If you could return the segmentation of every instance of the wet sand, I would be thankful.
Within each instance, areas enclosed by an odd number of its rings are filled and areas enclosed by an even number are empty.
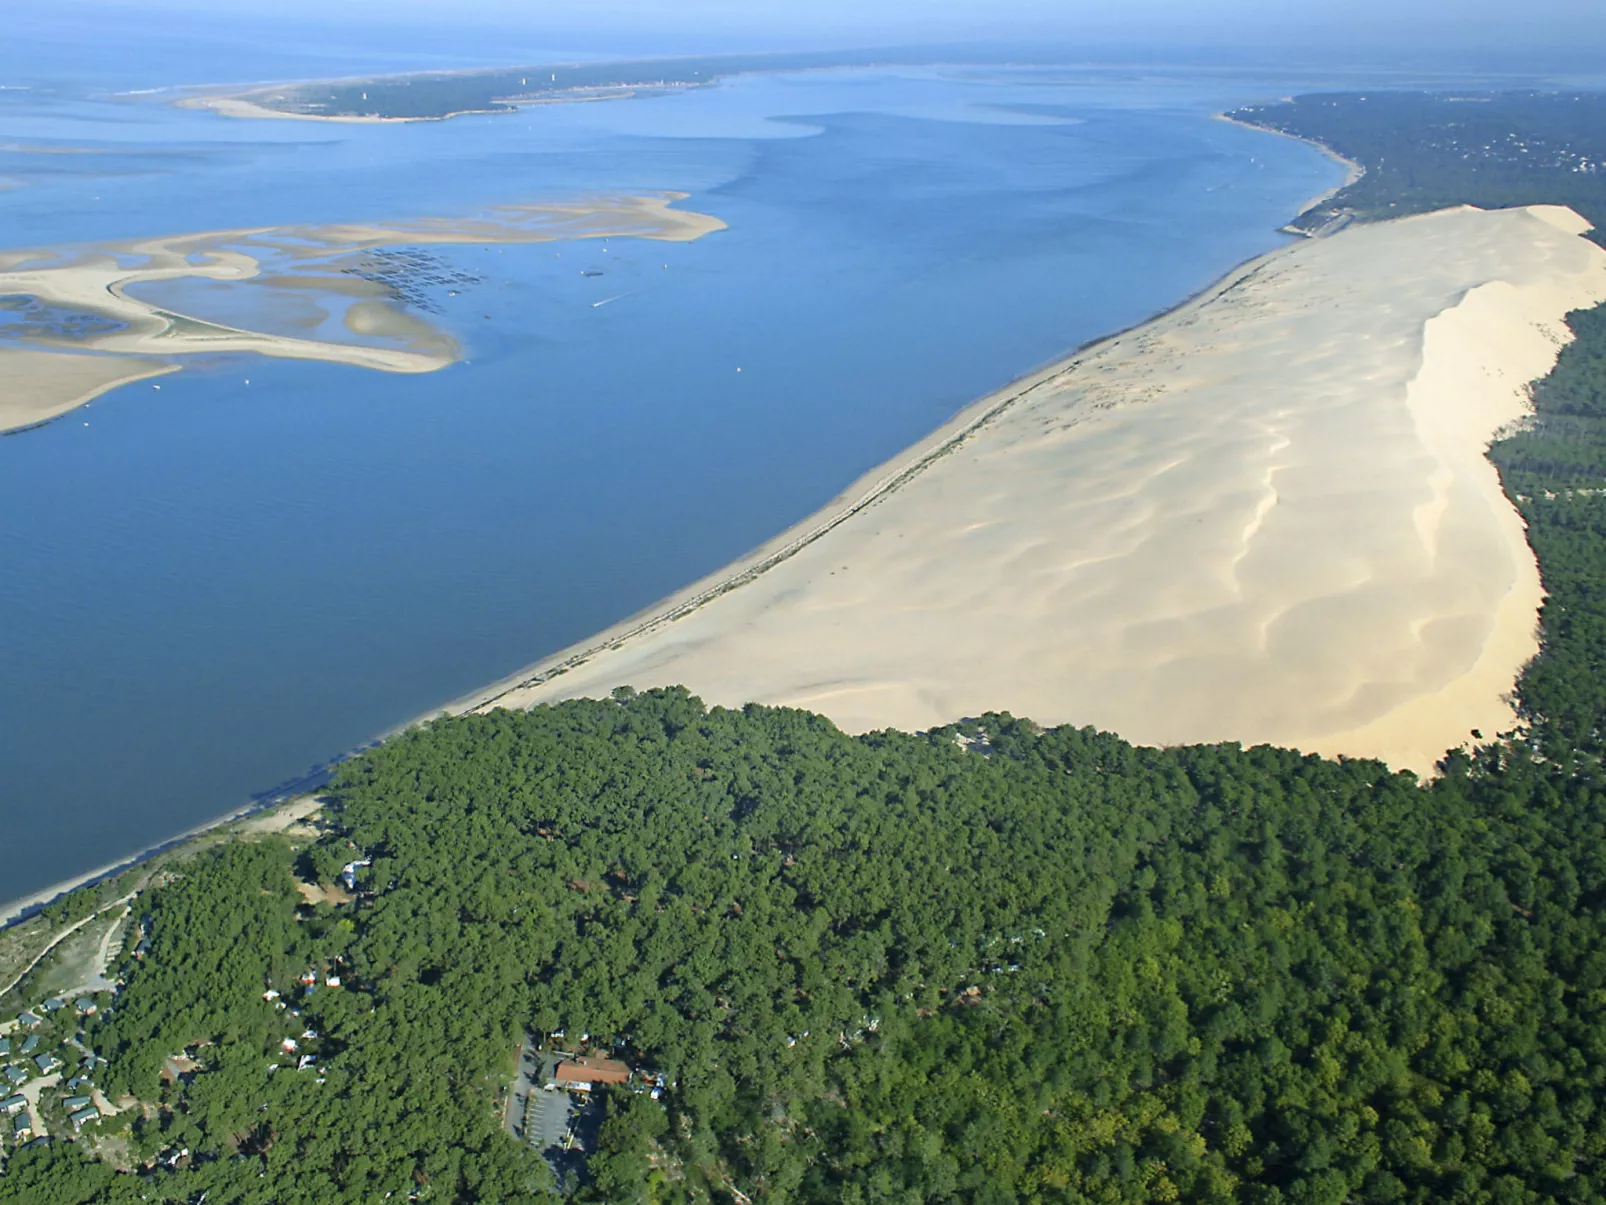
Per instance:
[[[86,403],[118,386],[177,371],[177,366],[146,358],[123,356],[64,355],[25,349],[0,349],[0,374],[7,384],[0,392],[0,433],[25,429],[51,420]]]
[[[725,227],[716,217],[671,208],[685,194],[665,193],[636,196],[596,196],[543,204],[503,207],[472,218],[219,231],[65,248],[0,253],[0,294],[19,321],[0,328],[0,375],[9,385],[0,407],[0,432],[40,425],[115,387],[176,369],[182,356],[238,352],[340,363],[395,373],[433,372],[457,360],[460,348],[447,332],[395,302],[384,283],[358,275],[360,253],[387,247],[482,243],[521,243],[616,236],[687,242]],[[186,280],[202,280],[250,291],[262,315],[274,312],[274,293],[295,292],[303,311],[323,293],[330,304],[312,310],[312,322],[343,310],[343,332],[365,342],[312,338],[218,322],[157,303],[135,292]],[[334,303],[359,297],[350,307]]]
[[[1527,413],[1527,383],[1547,373],[1567,336],[1564,314],[1606,298],[1606,252],[1580,236],[1586,225],[1567,209],[1487,211],[1464,208],[1361,227],[1287,247],[1239,269],[1208,292],[1149,324],[1095,346],[977,404],[771,545],[648,612],[456,706],[510,706],[681,682],[713,704],[776,703],[818,710],[848,730],[923,729],[989,710],[1109,729],[1139,743],[1270,742],[1331,754],[1378,757],[1422,773],[1477,728],[1487,737],[1514,725],[1508,692],[1537,647],[1538,571],[1521,522],[1484,453],[1499,429]]]

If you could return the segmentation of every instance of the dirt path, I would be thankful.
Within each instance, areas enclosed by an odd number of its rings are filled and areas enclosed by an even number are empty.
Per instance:
[[[68,927],[59,934],[25,967],[15,976],[11,982],[0,989],[0,997],[11,991],[60,944],[73,934],[108,911],[119,906],[128,906],[134,897],[133,892]]]
[[[111,990],[116,986],[106,976],[113,953],[113,943],[123,932],[122,924],[132,913],[132,903],[125,905],[121,914],[107,929],[98,948],[89,979],[66,994],[73,996]]]

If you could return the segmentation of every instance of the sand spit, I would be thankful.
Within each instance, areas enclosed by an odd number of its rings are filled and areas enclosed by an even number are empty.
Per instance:
[[[49,421],[88,402],[117,386],[176,371],[178,366],[138,357],[90,355],[66,355],[26,349],[0,349],[0,375],[6,383],[0,391],[0,433],[17,431]]]
[[[45,422],[116,386],[176,369],[180,356],[239,352],[338,363],[396,373],[432,372],[455,362],[461,349],[449,333],[403,306],[396,277],[427,278],[431,265],[390,260],[376,266],[364,253],[433,244],[520,243],[615,236],[686,242],[725,227],[716,217],[671,208],[684,194],[598,196],[553,203],[502,207],[472,218],[218,231],[75,247],[0,253],[0,318],[15,318],[0,324],[0,375],[8,385],[0,402],[0,433]],[[208,282],[238,291],[235,309],[261,316],[263,326],[324,329],[324,339],[216,321],[152,300],[149,292],[186,281]]]
[[[1488,211],[1464,208],[1368,226],[1291,246],[1243,267],[1197,300],[982,401],[785,536],[658,608],[461,705],[521,706],[628,686],[683,683],[713,704],[764,702],[817,709],[850,731],[925,728],[997,708],[1049,723],[1093,724],[1146,744],[1232,740],[1370,757],[1426,773],[1447,748],[1513,725],[1507,693],[1535,649],[1539,578],[1523,529],[1484,453],[1496,431],[1527,413],[1527,383],[1548,371],[1567,336],[1563,315],[1606,298],[1606,252],[1579,236],[1585,224],[1567,209]]]
[[[447,116],[458,116],[464,113],[445,114],[442,118],[389,117],[358,115],[322,115],[293,112],[269,107],[251,98],[258,96],[266,99],[267,89],[236,94],[202,94],[184,97],[175,102],[175,107],[213,111],[221,116],[238,119],[268,119],[313,120],[352,124],[390,124],[429,120],[440,120]]]
[[[224,117],[249,120],[269,119],[358,124],[400,124],[442,121],[461,116],[510,113],[523,106],[586,103],[630,99],[643,94],[659,94],[703,86],[702,82],[687,82],[563,87],[556,91],[517,93],[494,97],[495,108],[464,108],[433,115],[387,116],[376,114],[330,114],[285,107],[299,103],[293,95],[298,88],[314,84],[371,82],[372,77],[354,77],[348,80],[323,80],[261,86],[239,91],[195,91],[174,101],[174,107],[212,112]],[[419,72],[423,77],[445,77],[479,74],[474,71]]]

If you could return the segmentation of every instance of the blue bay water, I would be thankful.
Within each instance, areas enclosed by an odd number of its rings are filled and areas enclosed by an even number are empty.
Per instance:
[[[0,901],[113,861],[217,815],[398,723],[609,625],[763,542],[980,395],[1091,338],[1145,319],[1282,239],[1275,229],[1342,173],[1311,147],[1212,120],[1221,108],[1285,91],[1261,78],[979,67],[751,75],[688,94],[401,126],[238,121],[75,85],[0,92],[1,249],[248,226],[469,216],[490,206],[601,192],[676,190],[730,228],[688,245],[639,240],[428,249],[481,282],[438,303],[467,360],[423,377],[246,356],[205,358],[160,383],[129,385],[54,423],[0,441]]]

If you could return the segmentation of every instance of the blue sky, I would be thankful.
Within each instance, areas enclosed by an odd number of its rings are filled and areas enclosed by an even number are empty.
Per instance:
[[[1485,47],[1606,44],[1606,1],[1587,0],[1331,0],[1303,3],[1299,0],[228,0],[223,12],[363,24],[449,24],[498,25],[527,34],[603,36],[665,36],[681,43],[742,41],[757,46],[784,41],[835,45],[984,38],[1007,40],[1048,36],[1074,40],[1228,44],[1321,42],[1360,45]],[[219,12],[216,0],[91,0],[95,4],[128,12],[186,10],[199,14]]]

